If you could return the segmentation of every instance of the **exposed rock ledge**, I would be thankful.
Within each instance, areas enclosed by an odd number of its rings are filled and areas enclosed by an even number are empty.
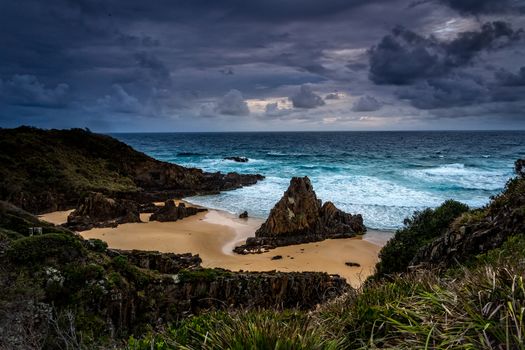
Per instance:
[[[235,252],[240,254],[259,253],[275,247],[319,241],[329,238],[349,238],[366,231],[361,214],[351,215],[340,210],[331,202],[322,203],[317,197],[308,177],[301,178],[293,177],[289,187],[281,199],[272,209],[268,218],[256,232],[255,236],[247,239],[246,244],[235,248]]]
[[[121,199],[117,199],[109,198],[100,193],[89,193],[75,210],[68,216],[66,226],[72,230],[81,231],[88,230],[97,227],[114,227],[120,224],[124,223],[141,222],[140,217],[138,204],[133,201]]]

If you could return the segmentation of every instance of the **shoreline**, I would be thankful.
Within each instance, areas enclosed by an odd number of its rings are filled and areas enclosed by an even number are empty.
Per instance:
[[[299,272],[314,271],[342,275],[353,287],[358,287],[367,277],[373,273],[380,249],[393,234],[387,231],[369,230],[365,235],[346,239],[329,239],[322,241],[276,248],[261,254],[238,255],[233,252],[233,248],[245,241],[246,237],[253,236],[264,220],[256,218],[241,219],[229,212],[208,208],[208,212],[204,212],[173,222],[148,221],[151,214],[147,213],[141,214],[142,223],[130,223],[122,224],[115,228],[96,228],[78,233],[85,238],[97,238],[107,242],[110,248],[130,250],[135,249],[165,252],[198,254],[202,259],[202,266],[208,268],[222,268],[234,271],[266,271]],[[70,210],[39,215],[41,219],[57,224],[64,223]],[[346,262],[358,263],[360,267],[352,267],[345,265]],[[281,256],[281,259],[271,259],[276,256]]]

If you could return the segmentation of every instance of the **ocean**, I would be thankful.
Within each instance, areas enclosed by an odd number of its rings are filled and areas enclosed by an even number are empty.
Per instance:
[[[112,136],[157,159],[190,167],[196,167],[212,172],[260,173],[267,178],[256,185],[215,195],[186,198],[192,203],[236,213],[247,210],[251,216],[266,218],[274,204],[280,199],[292,176],[309,176],[318,197],[324,201],[331,201],[341,209],[351,213],[361,213],[368,228],[383,230],[391,230],[402,227],[404,218],[411,215],[414,211],[436,206],[448,199],[454,199],[465,203],[472,207],[480,207],[488,203],[490,196],[500,192],[509,178],[513,176],[513,165],[515,160],[525,156],[525,131],[461,132],[292,132],[226,133],[150,133],[112,134]],[[247,164],[222,159],[229,156],[249,157]]]

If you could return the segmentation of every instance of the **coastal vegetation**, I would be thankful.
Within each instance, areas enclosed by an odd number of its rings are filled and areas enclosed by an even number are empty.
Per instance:
[[[516,162],[516,177],[510,180],[503,191],[482,208],[473,209],[454,201],[447,201],[438,207],[414,213],[381,252],[377,272],[356,289],[352,289],[342,278],[324,273],[251,273],[202,268],[199,256],[110,249],[104,241],[85,239],[66,228],[43,222],[33,215],[46,207],[49,197],[56,208],[61,199],[77,200],[80,192],[97,189],[106,194],[141,193],[140,198],[168,184],[172,194],[236,188],[255,179],[211,174],[157,162],[106,136],[96,135],[84,130],[54,131],[21,128],[14,131],[2,130],[1,159],[7,162],[2,171],[2,198],[13,202],[0,201],[0,348],[17,349],[193,349],[348,349],[371,348],[422,349],[525,349],[525,181],[522,162]],[[72,174],[83,162],[94,171],[80,177]],[[153,167],[172,180],[156,180],[150,176]],[[26,160],[36,146],[43,147],[37,158]],[[109,161],[106,153],[121,154],[122,160]],[[45,164],[35,174],[30,175],[37,163]],[[15,196],[14,189],[20,189],[24,195]],[[134,169],[124,165],[136,160]],[[99,185],[107,181],[109,185],[101,189]],[[70,196],[62,191],[78,191]]]

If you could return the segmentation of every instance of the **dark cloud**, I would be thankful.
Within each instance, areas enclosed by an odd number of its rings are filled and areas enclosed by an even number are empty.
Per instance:
[[[366,95],[359,98],[354,102],[352,107],[352,111],[359,112],[370,112],[379,110],[382,106],[382,103],[380,102],[375,98],[371,96]]]
[[[514,11],[523,11],[525,6],[521,0],[439,0],[444,4],[464,14],[469,14],[474,15],[481,14],[485,14],[502,13]]]
[[[377,84],[385,84],[404,85],[414,83],[417,79],[433,78],[447,73],[455,68],[467,65],[481,52],[503,47],[520,39],[523,30],[514,31],[508,23],[497,21],[484,24],[480,30],[459,33],[455,39],[449,42],[441,41],[433,37],[425,37],[402,27],[395,28],[392,33],[384,37],[378,45],[371,48],[370,53],[370,79]]]
[[[232,89],[217,102],[216,109],[217,113],[227,115],[238,116],[249,115],[250,111],[246,102],[243,97],[242,93],[238,90]]]
[[[325,103],[322,97],[318,95],[313,92],[310,86],[306,85],[302,85],[297,93],[290,98],[294,107],[299,108],[314,108],[325,105]]]
[[[517,74],[512,73],[505,70],[500,70],[495,73],[495,77],[498,82],[503,86],[525,86],[525,66],[521,67]]]
[[[0,80],[0,102],[10,105],[14,105],[35,107],[56,108],[64,108],[68,103],[68,96],[70,88],[66,83],[61,83],[54,87],[48,87],[41,83],[34,75],[14,75],[11,79],[4,81]]]
[[[336,100],[340,98],[339,94],[336,92],[332,93],[330,93],[325,96],[325,100]]]

